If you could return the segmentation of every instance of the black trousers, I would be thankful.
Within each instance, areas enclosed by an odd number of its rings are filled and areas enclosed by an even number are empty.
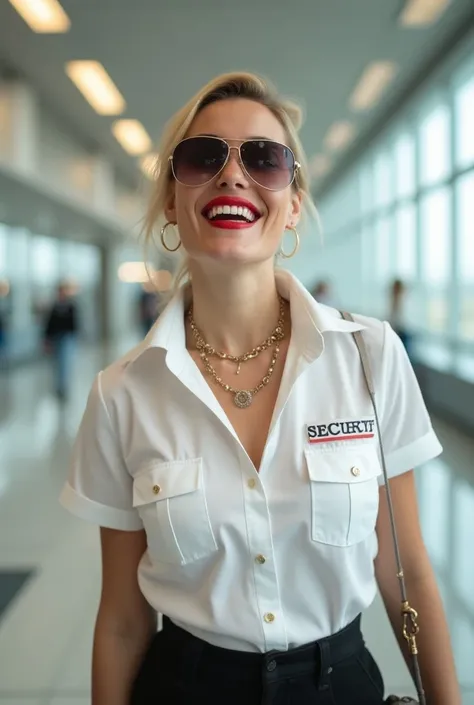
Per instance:
[[[355,705],[382,705],[384,697],[384,685],[380,671],[365,645],[361,634],[360,617],[342,631],[328,638],[285,652],[271,652],[264,654],[246,653],[218,648],[192,636],[164,618],[163,631],[156,635],[144,659],[133,689],[130,705]]]

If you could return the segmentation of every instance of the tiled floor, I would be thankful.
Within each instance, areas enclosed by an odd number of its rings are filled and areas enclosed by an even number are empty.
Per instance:
[[[57,497],[65,477],[70,447],[93,375],[112,355],[111,351],[81,352],[71,401],[62,408],[48,390],[49,374],[45,362],[0,376],[0,571],[36,568],[37,572],[0,618],[0,705],[89,705],[90,661],[93,623],[99,595],[100,573],[98,545],[98,530],[68,515],[58,504]],[[474,442],[455,430],[437,421],[436,426],[445,448],[444,456],[418,471],[421,516],[426,540],[438,577],[450,622],[459,676],[464,690],[463,705],[474,705],[474,564],[472,548],[474,537]],[[410,682],[381,605],[378,600],[364,617],[364,628],[369,646],[375,651],[390,691],[410,692]]]

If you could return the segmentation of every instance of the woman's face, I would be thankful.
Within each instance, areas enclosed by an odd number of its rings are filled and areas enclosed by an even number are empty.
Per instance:
[[[166,215],[168,220],[177,223],[182,243],[191,260],[210,261],[232,264],[255,264],[272,260],[280,245],[285,228],[296,225],[299,219],[302,199],[291,185],[279,191],[270,191],[254,182],[242,168],[237,149],[231,149],[229,159],[220,173],[205,185],[189,187],[173,180]],[[254,101],[238,98],[215,102],[207,106],[197,115],[186,137],[209,135],[220,137],[237,147],[246,139],[265,138],[284,144],[288,143],[284,128],[268,108]],[[250,223],[241,221],[226,225],[221,218],[213,216],[211,202],[217,198],[221,207],[229,197],[229,206],[247,203],[256,218]]]

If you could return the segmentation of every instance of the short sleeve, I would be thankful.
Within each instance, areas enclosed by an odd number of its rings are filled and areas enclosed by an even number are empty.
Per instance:
[[[387,467],[388,476],[393,477],[410,470],[438,456],[442,451],[442,447],[435,433],[415,374],[403,344],[389,324],[384,322],[384,339],[379,381],[375,380],[376,388],[376,398]]]
[[[131,477],[125,465],[115,433],[104,400],[101,389],[101,374],[96,377],[89,395],[86,407],[74,445],[72,455],[68,479],[60,496],[60,503],[78,517],[107,528],[132,531],[142,529],[143,525],[137,511],[132,504],[133,489]]]

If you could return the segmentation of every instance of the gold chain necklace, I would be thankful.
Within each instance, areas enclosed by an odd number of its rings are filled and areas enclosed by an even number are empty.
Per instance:
[[[250,351],[239,356],[235,356],[228,353],[218,351],[206,342],[196,325],[193,318],[193,310],[191,306],[188,315],[191,329],[196,341],[196,347],[199,352],[204,352],[207,357],[215,356],[221,359],[226,359],[238,365],[236,374],[240,373],[241,364],[251,359],[256,358],[259,354],[284,338],[285,302],[283,298],[279,297],[280,310],[277,324],[271,335],[261,343]]]
[[[284,300],[280,298],[280,314],[277,326],[272,334],[260,345],[255,347],[250,353],[246,353],[240,356],[234,356],[224,353],[219,353],[206,343],[194,321],[192,306],[189,311],[188,316],[193,335],[196,339],[196,345],[206,370],[221,387],[234,395],[234,403],[239,408],[248,408],[251,404],[255,395],[269,383],[277,361],[280,350],[278,342],[284,338],[284,319],[285,315]],[[224,382],[210,362],[209,356],[213,354],[222,359],[228,359],[239,364],[238,375],[241,363],[258,356],[261,352],[275,344],[275,347],[267,373],[263,378],[260,383],[250,390],[239,390]]]

